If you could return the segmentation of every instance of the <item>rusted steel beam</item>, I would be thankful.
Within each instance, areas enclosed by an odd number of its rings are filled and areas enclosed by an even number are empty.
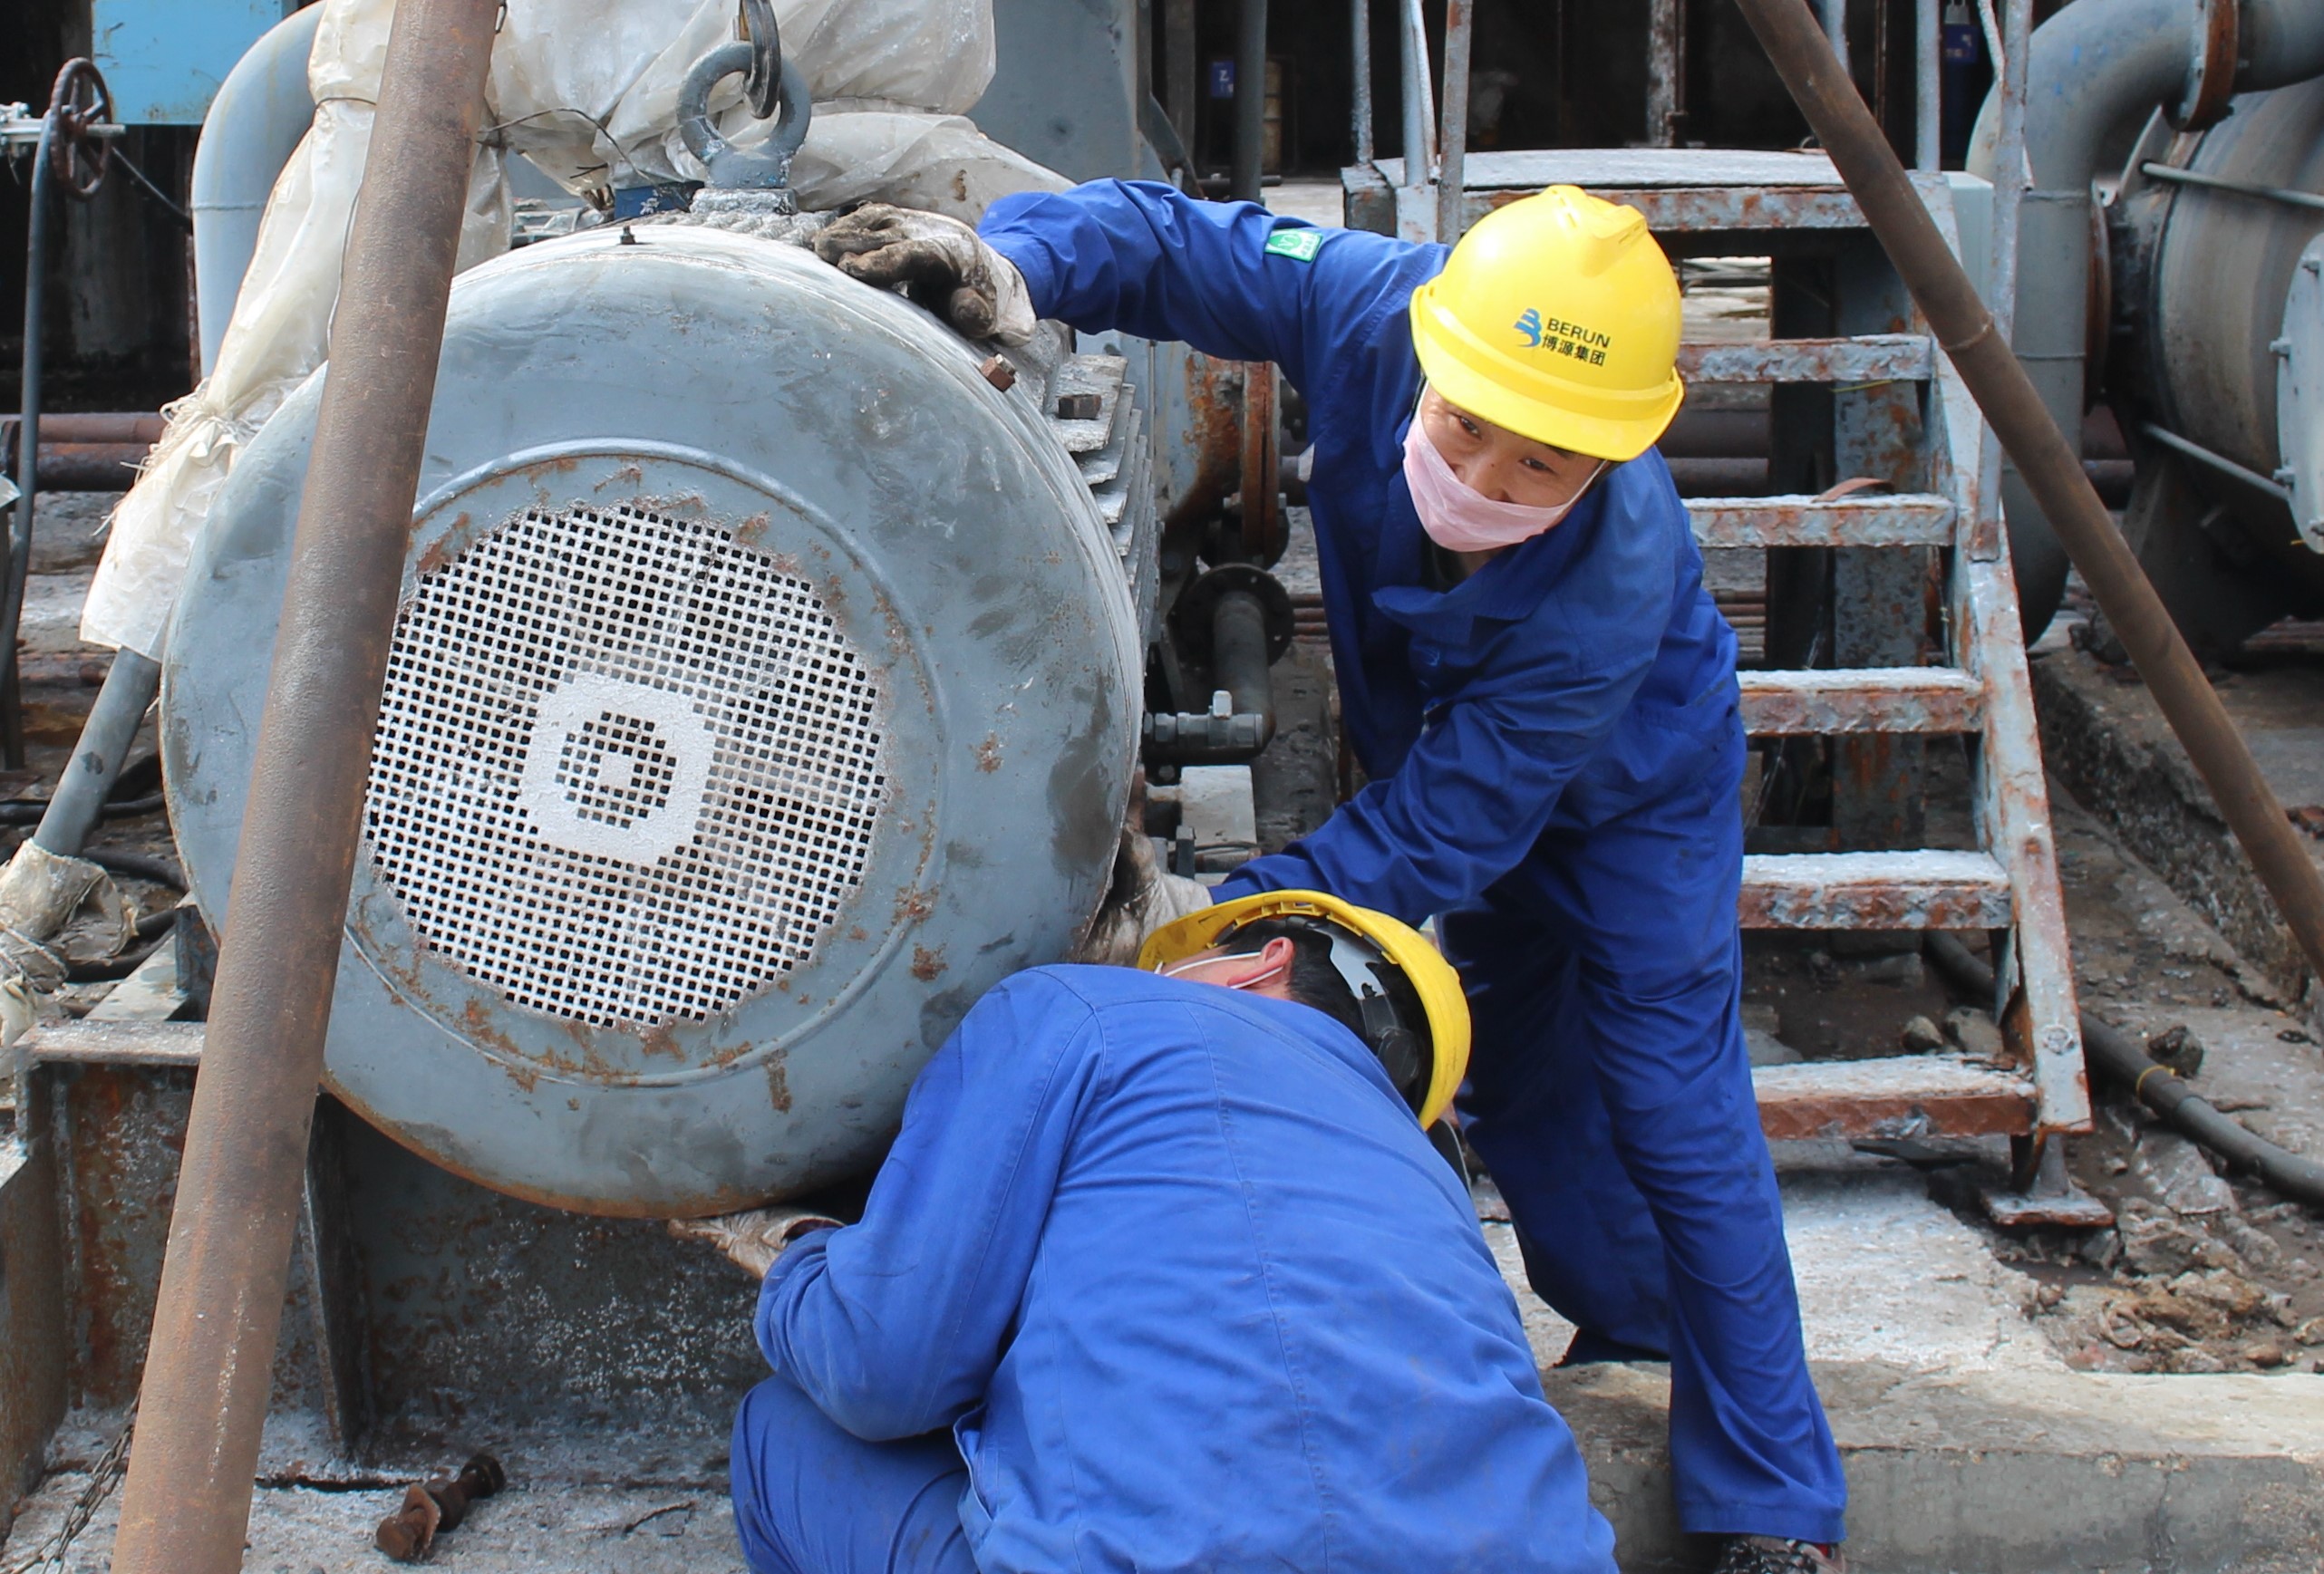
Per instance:
[[[1443,86],[1438,139],[1440,166],[1437,191],[1436,240],[1448,246],[1457,242],[1467,227],[1466,167],[1474,0],[1445,0]]]
[[[1866,1060],[1809,1062],[1756,1068],[1752,1076],[1764,1132],[1772,1140],[1800,1140],[1821,1137],[1956,1137],[1999,1134],[2021,1135],[2032,1129],[2036,1104],[2031,1085],[2019,1077],[1940,1057],[1914,1056]]]
[[[1964,930],[2003,928],[2011,922],[2009,873],[1986,854],[1974,852],[1909,851],[1903,852],[1762,855],[1745,857],[1739,917],[1742,927],[1799,929]]]
[[[1868,733],[1961,734],[1978,731],[1982,719],[1981,686],[1965,672],[1941,666],[1748,671],[1740,674],[1742,717],[1751,737]]]
[[[27,1064],[92,1064],[131,1066],[199,1066],[206,1028],[203,1023],[92,1019],[83,1019],[35,1027],[18,1042]]]
[[[123,492],[129,489],[150,450],[150,444],[133,442],[68,442],[44,440],[39,444],[38,472],[44,491]],[[54,423],[44,422],[44,431]]]
[[[1872,227],[2179,739],[2313,970],[2324,975],[2324,884],[2279,801],[2131,550],[2087,480],[2075,448],[2062,433],[1940,233],[1912,181],[1800,0],[1738,0],[1748,22],[1863,208]]]
[[[1946,497],[1926,494],[1881,495],[1858,494],[1825,501],[1799,494],[1764,497],[1709,497],[1686,499],[1698,545],[1707,549],[1759,546],[1939,546],[1951,545],[1956,507]]]
[[[2046,1132],[2087,1129],[2091,1110],[2070,947],[2015,582],[2003,550],[1977,551],[1976,541],[1998,518],[1982,488],[1998,481],[1998,472],[1982,463],[1979,445],[1986,431],[1959,373],[1948,363],[1941,368],[1929,405],[1932,481],[1955,497],[1963,521],[1972,522],[1951,557],[1950,627],[1956,661],[1987,693],[1986,719],[1972,782],[1972,806],[1981,842],[2007,864],[2012,883],[2012,996],[1988,1002],[2012,1048],[2033,1074],[2038,1094],[2037,1127]]]
[[[1640,211],[1655,233],[1861,229],[1864,216],[1853,197],[1841,187],[1733,187],[1602,188],[1593,194]],[[1472,191],[1467,220],[1473,225],[1482,213],[1534,193],[1521,189]]]
[[[1684,71],[1683,24],[1683,0],[1649,0],[1646,142],[1654,147],[1678,146]]]
[[[374,731],[499,0],[405,0],[394,9],[371,148],[346,247],[325,381],[308,469],[158,1301],[112,1567],[121,1574],[229,1574],[239,1568],[294,1236]]]
[[[1933,373],[1935,349],[1925,334],[1880,334],[1849,338],[1765,340],[1736,343],[1689,343],[1680,348],[1677,366],[1689,383],[1868,383],[1927,381]]]
[[[114,412],[43,413],[40,423],[40,434],[45,443],[134,443],[149,447],[160,439],[168,422],[159,411],[123,411]]]

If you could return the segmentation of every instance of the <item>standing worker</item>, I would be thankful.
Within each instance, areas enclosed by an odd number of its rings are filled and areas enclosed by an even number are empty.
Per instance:
[[[1284,892],[1220,904],[1169,925],[1146,942],[1144,967],[1053,967],[1019,974],[985,995],[921,1074],[858,1224],[773,1211],[673,1228],[715,1241],[763,1279],[755,1325],[772,1371],[737,1415],[731,1458],[737,1530],[759,1574],[974,1574],[974,1570],[1464,1570],[1482,1574],[1613,1574],[1611,1529],[1591,1505],[1574,1440],[1544,1399],[1518,1313],[1457,1178],[1423,1135],[1461,1081],[1469,1027],[1457,978],[1419,934],[1323,895]]]
[[[1449,249],[1277,218],[1257,205],[1199,203],[1156,183],[1103,181],[994,203],[981,228],[889,207],[862,208],[823,232],[820,254],[867,283],[906,288],[966,333],[1021,339],[1041,316],[1276,364],[1306,398],[1314,452],[1310,494],[1345,730],[1370,783],[1310,837],[1239,869],[1217,894],[1313,888],[1417,924],[1431,916],[1467,983],[1477,1032],[1465,1132],[1511,1205],[1535,1290],[1580,1328],[1565,1360],[1668,1359],[1672,1366],[1671,1449],[1681,1527],[1727,1537],[1719,1574],[1811,1574],[1841,1569],[1845,1482],[1807,1370],[1776,1181],[1757,1113],[1739,1016],[1742,736],[1733,636],[1706,592],[1687,514],[1654,445],[1680,406],[1680,297],[1670,266],[1637,213],[1561,186],[1496,209]]]

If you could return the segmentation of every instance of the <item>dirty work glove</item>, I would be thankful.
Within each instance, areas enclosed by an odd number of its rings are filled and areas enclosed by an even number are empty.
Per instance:
[[[1077,962],[1135,967],[1140,946],[1157,928],[1214,904],[1213,892],[1200,882],[1165,872],[1156,859],[1152,839],[1144,833],[1142,806],[1136,804],[1119,842],[1109,888],[1086,938],[1071,957]]]
[[[761,1279],[788,1246],[814,1231],[842,1228],[839,1221],[799,1209],[773,1206],[713,1217],[667,1221],[668,1232],[677,1239],[701,1241],[714,1248],[752,1279]]]
[[[1011,262],[984,244],[969,225],[944,216],[882,204],[869,204],[839,218],[818,233],[813,243],[818,255],[849,275],[882,288],[904,287],[911,299],[945,320],[964,336],[1021,346],[1031,340],[1037,323],[1023,277]]]

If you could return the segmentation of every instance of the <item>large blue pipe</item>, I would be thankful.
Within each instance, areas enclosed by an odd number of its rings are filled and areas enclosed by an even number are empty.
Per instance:
[[[323,7],[311,5],[272,28],[241,58],[222,84],[204,121],[192,171],[190,208],[193,223],[201,373],[209,375],[255,248],[270,190],[312,122],[315,107],[308,87],[307,64]]]

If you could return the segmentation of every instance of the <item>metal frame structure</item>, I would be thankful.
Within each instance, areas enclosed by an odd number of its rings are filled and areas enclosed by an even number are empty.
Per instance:
[[[1414,241],[1456,241],[1465,227],[1467,126],[1474,0],[1447,0],[1441,92],[1433,86],[1423,0],[1400,0],[1397,24],[1401,124],[1401,179],[1395,186],[1396,235]],[[1649,0],[1646,141],[1656,148],[1679,146],[1678,126],[1685,115],[1685,57],[1688,0]],[[1913,168],[1932,175],[1940,170],[1942,0],[1915,0]],[[1351,8],[1351,139],[1356,167],[1375,163],[1370,14],[1365,0],[1354,0]],[[2007,0],[2005,103],[2017,102],[2014,126],[2004,120],[2002,147],[2022,150],[2022,84],[2032,27],[2029,0]],[[1845,0],[1818,0],[1820,19],[1844,63],[1847,58]],[[2009,226],[2014,234],[2014,192]]]
[[[1688,344],[1680,365],[1690,384],[1767,383],[1775,391],[1779,467],[1796,476],[1814,463],[1851,482],[1825,494],[1688,500],[1703,548],[1770,553],[1770,623],[1778,621],[1779,585],[1794,585],[1792,613],[1825,630],[1788,652],[1791,667],[1743,674],[1743,718],[1753,739],[1830,739],[1834,822],[1790,849],[1747,856],[1740,918],[1746,928],[1857,931],[1987,930],[2000,964],[1993,1005],[2008,1063],[1924,1054],[1765,1067],[1757,1074],[1764,1127],[1775,1137],[2009,1135],[2019,1143],[2019,1184],[2032,1183],[2048,1133],[2087,1128],[2090,1114],[2072,970],[2018,603],[1999,499],[2000,447],[1829,161],[1816,155],[1670,149],[1466,155],[1448,82],[1441,135],[1433,136],[1419,5],[1401,13],[1405,158],[1368,161],[1347,175],[1351,221],[1414,239],[1454,239],[1486,211],[1553,183],[1572,183],[1639,209],[1672,256],[1767,253],[1775,258],[1773,337],[1752,343]],[[2001,128],[2002,168],[1976,269],[2014,280],[2018,200],[2025,187],[2023,92],[2030,0],[2007,0]],[[1922,739],[1970,737],[1974,847],[1926,847]],[[1936,6],[1922,5],[1918,190],[1956,251],[1963,245],[1950,180],[1933,170]],[[1676,53],[1650,74],[1662,114],[1676,113]],[[1448,59],[1465,63],[1468,6],[1448,9]],[[1651,33],[1657,52],[1678,50],[1675,14]]]

